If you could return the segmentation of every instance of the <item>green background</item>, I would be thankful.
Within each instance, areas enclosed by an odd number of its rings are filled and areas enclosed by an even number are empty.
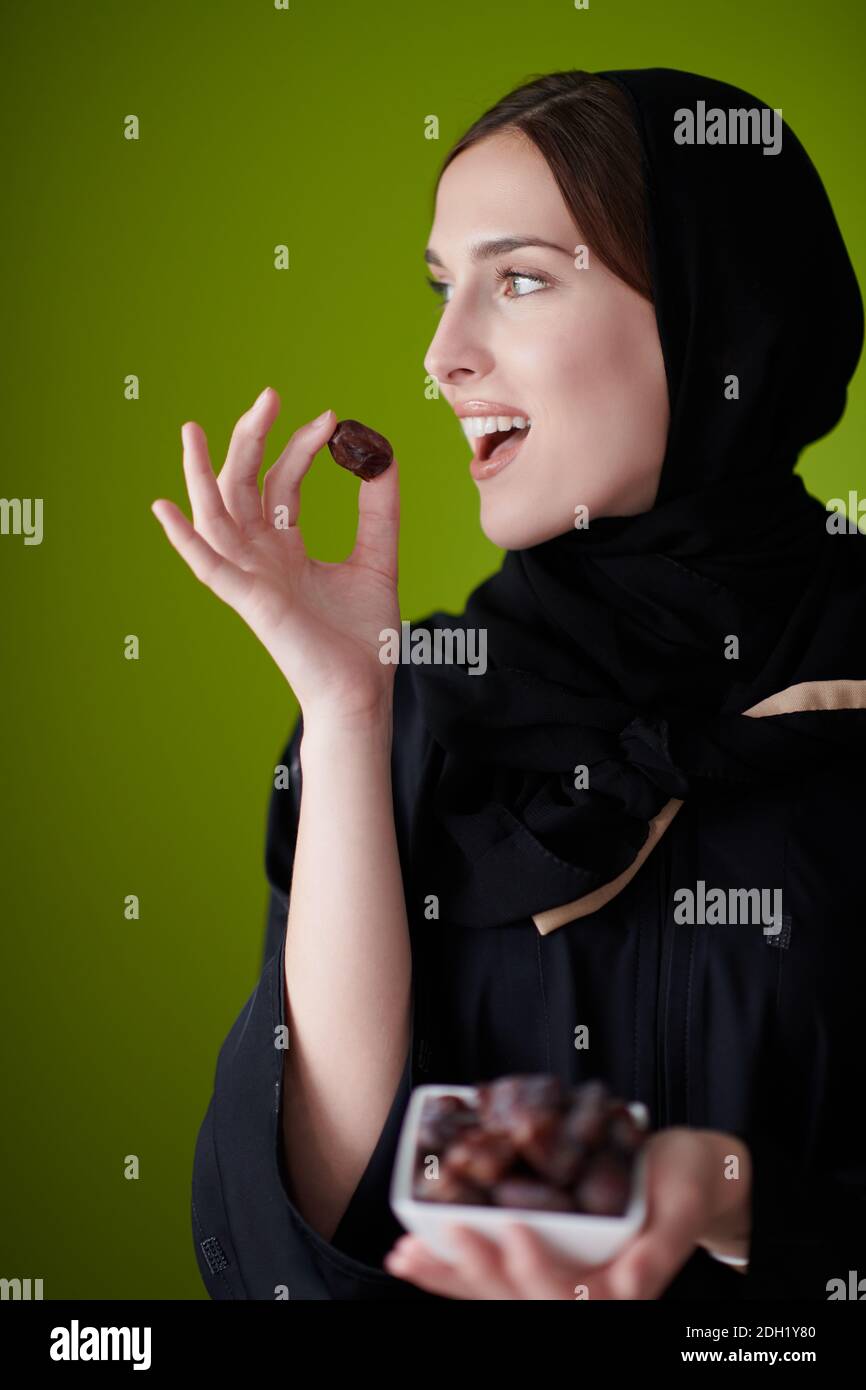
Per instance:
[[[264,649],[236,615],[195,580],[149,510],[153,498],[168,495],[189,511],[181,473],[180,424],[201,422],[219,467],[235,420],[267,384],[283,399],[264,462],[269,466],[299,424],[330,406],[387,432],[400,458],[402,501],[400,596],[403,617],[462,607],[469,591],[502,557],[482,534],[464,440],[445,403],[425,400],[423,356],[438,319],[421,260],[431,222],[434,176],[452,141],[504,91],[538,73],[571,67],[675,66],[740,84],[783,112],[821,171],[862,283],[866,225],[864,44],[861,0],[731,0],[723,5],[594,0],[581,12],[568,0],[439,1],[428,6],[397,0],[295,0],[282,12],[269,0],[149,0],[143,3],[5,5],[1,91],[5,193],[3,496],[44,498],[44,543],[0,535],[4,617],[3,1054],[2,1226],[0,1276],[44,1278],[46,1298],[204,1298],[190,1232],[189,1197],[194,1141],[211,1089],[217,1050],[259,976],[267,895],[263,864],[265,816],[273,768],[297,714],[293,695]],[[303,528],[311,554],[339,561],[354,542],[357,484],[322,453],[304,485]],[[863,482],[864,370],[858,372],[844,424],[800,460],[807,486],[825,500]],[[124,920],[125,894],[140,894],[141,920]],[[275,244],[289,244],[290,270],[273,269]],[[141,660],[124,660],[124,637],[139,635]],[[140,140],[123,139],[124,116],[140,117]],[[140,376],[140,400],[123,398],[127,373]],[[439,116],[440,140],[424,139],[424,117]],[[128,1153],[141,1160],[139,1181],[122,1176]],[[803,245],[803,276],[822,274]]]

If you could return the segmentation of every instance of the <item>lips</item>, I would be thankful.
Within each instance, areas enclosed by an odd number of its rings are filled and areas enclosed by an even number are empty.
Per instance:
[[[506,447],[506,443],[525,438],[532,423],[528,413],[521,407],[503,403],[484,400],[474,400],[454,407],[473,451],[473,459],[481,461],[489,459],[498,451]]]

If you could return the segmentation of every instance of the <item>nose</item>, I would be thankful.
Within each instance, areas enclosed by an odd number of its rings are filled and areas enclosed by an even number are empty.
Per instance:
[[[443,384],[460,385],[487,376],[493,364],[492,353],[481,339],[465,311],[461,312],[457,304],[449,303],[442,311],[442,317],[424,358],[425,371]]]

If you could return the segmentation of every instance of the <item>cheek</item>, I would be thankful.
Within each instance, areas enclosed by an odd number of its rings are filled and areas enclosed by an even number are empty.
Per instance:
[[[564,326],[560,317],[539,315],[531,322],[525,322],[500,354],[502,360],[508,362],[509,378],[514,380],[514,389],[517,393],[521,384],[525,385],[527,398],[544,409],[550,407],[557,398],[561,387],[573,380],[588,349],[568,327]]]
[[[622,319],[597,306],[585,306],[578,317],[540,314],[536,323],[522,332],[514,360],[515,367],[535,398],[553,420],[578,413],[585,416],[587,409],[597,405],[602,414],[604,399],[618,395],[629,378],[634,379],[639,353],[632,334]]]
[[[594,312],[585,313],[578,324],[552,326],[546,342],[550,412],[586,438],[609,435],[613,425],[615,435],[667,429],[668,401],[663,360],[654,321],[636,310],[617,312],[603,305]]]

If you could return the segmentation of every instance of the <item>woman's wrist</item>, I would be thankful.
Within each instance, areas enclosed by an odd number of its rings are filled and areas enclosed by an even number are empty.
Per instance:
[[[321,749],[333,751],[349,742],[354,746],[390,750],[393,731],[393,702],[389,691],[379,697],[350,710],[321,707],[302,710],[302,734],[300,748],[302,760],[305,752]]]

